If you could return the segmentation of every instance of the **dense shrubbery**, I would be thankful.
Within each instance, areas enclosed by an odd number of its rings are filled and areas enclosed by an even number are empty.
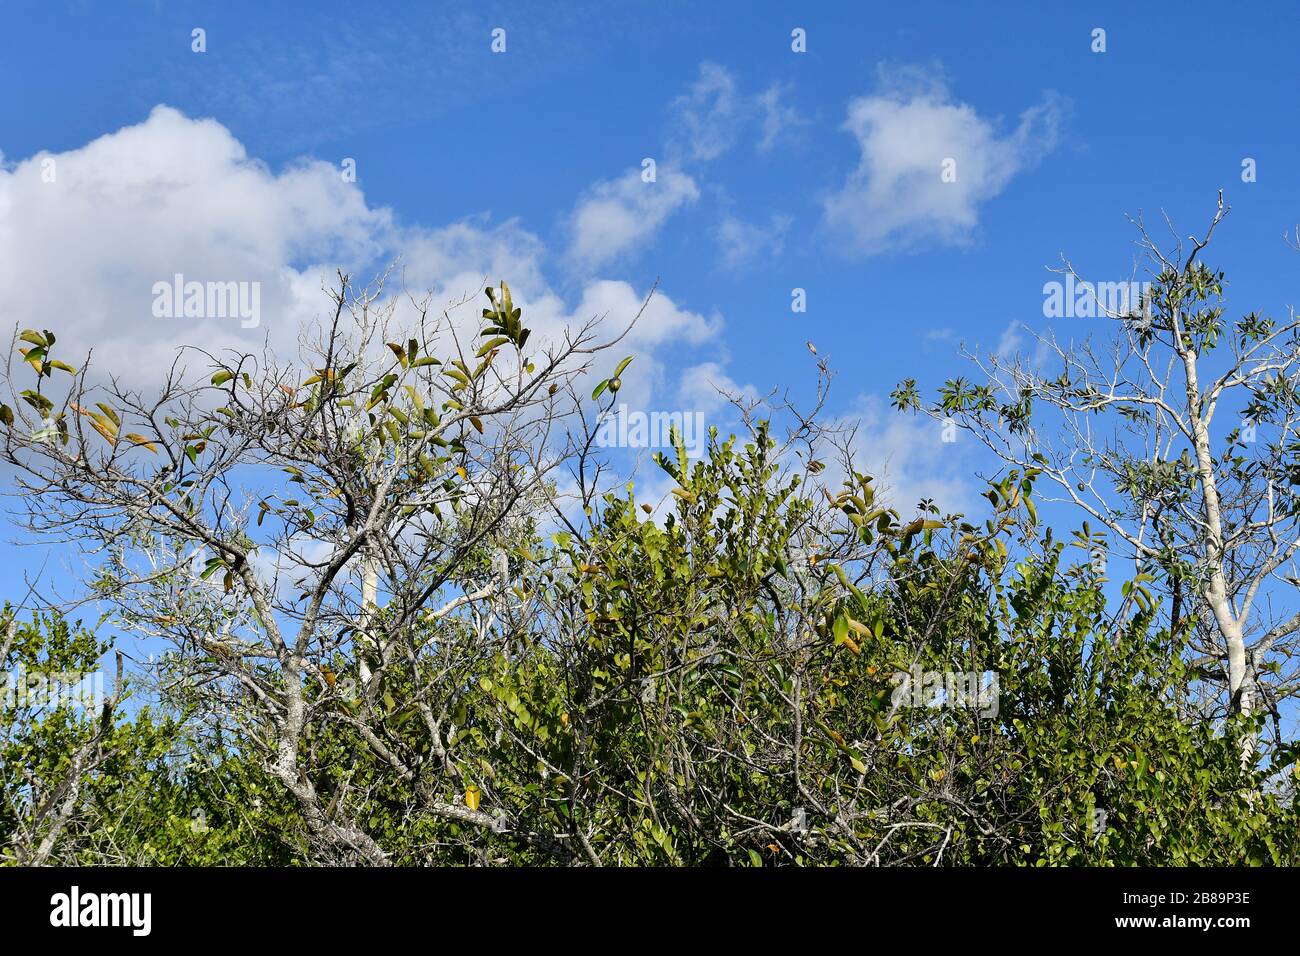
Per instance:
[[[791,405],[739,406],[743,438],[711,436],[704,456],[692,462],[681,445],[656,462],[671,481],[668,512],[602,482],[586,389],[610,406],[632,359],[604,363],[591,326],[567,330],[538,352],[505,284],[490,290],[477,335],[417,302],[414,324],[398,327],[397,298],[341,280],[332,315],[287,366],[271,355],[222,357],[197,381],[176,373],[150,398],[51,358],[55,334],[26,329],[0,422],[31,533],[68,535],[103,560],[88,586],[114,628],[161,655],[156,665],[119,666],[102,706],[88,711],[5,698],[0,745],[0,853],[15,863],[838,865],[1295,864],[1294,745],[1281,738],[1278,708],[1289,692],[1280,659],[1300,629],[1300,616],[1267,630],[1249,601],[1282,570],[1300,499],[1280,492],[1281,438],[1253,464],[1235,435],[1216,460],[1194,369],[1201,349],[1219,339],[1221,280],[1193,261],[1161,272],[1156,318],[1124,317],[1130,349],[1169,348],[1187,370],[1188,421],[1198,461],[1103,457],[1125,497],[1102,517],[1141,571],[1117,593],[1089,558],[1098,538],[1086,525],[1068,547],[1037,522],[1035,481],[1082,490],[1044,453],[1011,460],[985,493],[992,508],[981,524],[923,503],[914,519],[883,506],[834,433]],[[1020,391],[952,382],[931,413],[962,416],[996,448],[995,428],[1024,438],[1034,395],[1087,416],[1114,402],[1132,427],[1153,427],[1146,406],[1171,407],[1164,394],[1107,395],[1092,381],[1042,380],[1018,368]],[[113,658],[95,637],[48,613],[30,622],[11,612],[2,654],[5,671],[91,671]],[[1237,325],[1239,364],[1258,363],[1282,332],[1251,318]],[[1254,403],[1289,429],[1300,417],[1300,394],[1278,385]],[[900,408],[920,407],[914,382],[895,393]],[[791,422],[781,443],[770,420]]]
[[[1283,773],[1241,769],[1234,725],[1204,719],[1179,641],[1158,625],[1159,601],[1127,601],[1116,614],[1087,562],[1071,565],[1061,542],[1033,542],[1023,504],[1031,483],[1004,482],[995,492],[996,516],[985,529],[936,519],[906,525],[872,506],[870,482],[859,478],[831,505],[818,505],[777,473],[763,430],[746,446],[715,442],[699,464],[664,462],[683,492],[663,525],[648,519],[632,496],[607,498],[599,526],[582,549],[566,534],[517,542],[512,556],[545,612],[515,628],[500,628],[473,654],[461,623],[429,625],[430,656],[387,671],[370,704],[308,688],[312,709],[300,759],[332,809],[365,830],[396,863],[813,864],[1231,864],[1296,862],[1297,821]],[[52,860],[181,864],[344,862],[348,854],[318,845],[293,801],[260,761],[255,725],[218,738],[190,718],[204,696],[194,688],[172,692],[111,728]],[[57,790],[70,752],[95,735],[99,715],[6,713],[4,841],[16,846],[31,794]],[[88,669],[102,651],[89,636],[48,618],[19,629],[5,667]],[[897,672],[994,672],[999,695],[953,707],[915,707],[898,692]],[[412,682],[439,683],[444,733],[435,742],[413,701]],[[431,798],[495,817],[495,829],[420,811]],[[381,755],[390,750],[424,777],[408,779]],[[376,722],[348,723],[349,708],[378,708]],[[338,685],[357,677],[338,659],[326,671]]]

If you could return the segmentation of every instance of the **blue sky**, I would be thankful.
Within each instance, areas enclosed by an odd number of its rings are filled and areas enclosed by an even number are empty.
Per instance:
[[[447,295],[499,269],[555,324],[607,307],[615,318],[660,278],[661,306],[638,343],[640,383],[628,393],[647,408],[717,410],[702,394],[707,383],[808,396],[817,380],[809,340],[837,373],[831,412],[865,417],[860,452],[904,488],[970,501],[970,452],[887,412],[887,394],[904,375],[930,386],[961,370],[958,342],[996,348],[1017,322],[1044,328],[1042,285],[1065,252],[1085,276],[1127,278],[1135,255],[1126,214],[1169,212],[1183,234],[1203,229],[1221,186],[1232,206],[1212,260],[1229,273],[1229,312],[1286,312],[1298,260],[1281,239],[1300,217],[1294,55],[1298,8],[1282,3],[1225,5],[1015,4],[732,3],[576,4],[1,2],[0,60],[0,321],[53,328],[146,377],[191,330],[160,331],[148,312],[150,278],[206,271],[267,279],[269,335],[322,307],[315,276],[338,261],[363,272],[400,253],[414,280]],[[53,157],[70,192],[57,206],[33,197],[41,157]],[[40,549],[5,546],[2,580],[9,591],[41,562]],[[920,174],[951,152],[958,161],[955,189]],[[238,327],[198,333],[222,344],[241,341]],[[355,185],[336,175],[345,158],[356,160]],[[806,290],[807,312],[791,312],[792,289]],[[654,185],[638,176],[647,156],[658,164]],[[1257,182],[1241,182],[1244,158],[1257,161]],[[506,30],[506,52],[491,52],[493,29]],[[793,29],[806,30],[806,53],[791,50]],[[206,52],[191,51],[193,29],[206,30]],[[1094,28],[1106,30],[1106,52],[1092,52]]]

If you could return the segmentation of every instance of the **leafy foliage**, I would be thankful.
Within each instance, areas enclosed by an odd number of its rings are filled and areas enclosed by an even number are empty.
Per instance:
[[[157,404],[129,394],[51,396],[52,348],[52,332],[23,333],[22,371],[38,381],[2,411],[6,459],[27,477],[33,528],[74,528],[109,557],[92,584],[119,628],[166,648],[158,664],[117,678],[99,711],[3,700],[0,842],[5,861],[164,864],[875,865],[1296,864],[1295,745],[1279,741],[1265,761],[1241,761],[1241,742],[1260,733],[1263,713],[1208,711],[1193,650],[1200,607],[1167,614],[1165,583],[1197,574],[1171,542],[1111,601],[1098,572],[1039,522],[1035,483],[1059,477],[1039,455],[990,481],[982,524],[927,506],[910,519],[878,501],[873,479],[843,461],[842,478],[811,452],[821,433],[801,414],[783,445],[767,417],[747,416],[742,437],[710,434],[703,456],[692,461],[680,434],[655,462],[672,486],[664,502],[638,501],[636,486],[596,490],[582,435],[555,448],[557,423],[584,413],[586,357],[599,349],[584,329],[548,351],[524,350],[531,336],[505,282],[489,290],[475,347],[424,321],[409,335],[373,318],[377,294],[353,295],[344,276],[334,321],[310,373],[225,359],[193,386],[174,384]],[[115,657],[113,647],[51,612],[23,624],[9,611],[4,670],[98,671]],[[1215,309],[1223,278],[1198,266],[1170,276],[1160,292],[1188,316],[1173,326],[1180,348],[1206,348],[1227,334]],[[1017,435],[1032,427],[1035,394],[953,381],[935,413],[993,417]],[[1198,492],[1186,460],[1111,462],[1126,494],[1188,508]],[[616,396],[633,359],[626,356],[590,397]],[[1255,316],[1237,325],[1237,337],[1267,341],[1272,326]],[[288,581],[263,556],[306,552]],[[567,464],[577,497],[562,501],[551,472]],[[894,395],[900,408],[921,407],[914,381]],[[1089,555],[1099,536],[1086,523],[1072,538]],[[237,507],[233,488],[246,472],[259,474]]]

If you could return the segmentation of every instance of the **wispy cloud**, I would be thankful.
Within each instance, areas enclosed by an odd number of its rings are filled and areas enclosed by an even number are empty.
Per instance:
[[[785,100],[789,88],[782,84],[774,84],[757,97],[757,103],[761,116],[761,137],[758,143],[759,152],[768,152],[781,143],[790,141],[798,130],[810,122],[797,109]]]
[[[730,151],[748,130],[757,130],[756,149],[764,153],[787,141],[795,130],[809,122],[789,100],[791,85],[777,82],[758,94],[743,93],[734,72],[721,65],[706,61],[700,65],[698,77],[683,94],[669,104],[670,122],[667,146],[669,156],[681,163],[714,161]]]
[[[578,272],[590,273],[646,247],[675,213],[700,200],[706,167],[732,150],[745,130],[760,128],[757,150],[770,150],[806,121],[783,99],[788,89],[778,84],[757,95],[743,94],[733,72],[715,63],[703,62],[694,81],[667,105],[670,119],[663,148],[663,162],[653,169],[631,169],[617,178],[597,182],[579,200],[565,222],[569,236],[567,259]],[[779,254],[788,217],[774,216],[765,227],[727,215],[714,230],[724,268],[736,270],[764,254]]]
[[[732,149],[749,109],[737,92],[737,82],[731,71],[714,63],[706,62],[700,65],[699,76],[686,92],[671,102],[669,109],[672,119],[667,145],[670,156],[686,161],[712,161]]]
[[[753,264],[762,259],[780,257],[784,248],[784,236],[792,220],[788,216],[773,215],[767,225],[748,222],[734,216],[725,216],[713,232],[719,248],[720,265],[731,271],[738,271]]]

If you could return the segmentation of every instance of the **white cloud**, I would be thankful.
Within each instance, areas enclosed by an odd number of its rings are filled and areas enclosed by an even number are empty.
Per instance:
[[[494,226],[486,215],[463,219],[442,227],[408,229],[402,235],[400,245],[408,280],[412,277],[421,284],[436,284],[450,298],[457,300],[467,295],[476,295],[486,277],[492,285],[503,278],[510,283],[512,289],[541,291],[546,285],[542,265],[546,249],[539,238],[523,228],[518,219],[511,219]]]
[[[860,396],[850,409],[835,422],[836,427],[856,429],[851,446],[857,471],[874,477],[878,500],[886,502],[908,518],[915,513],[915,506],[922,499],[931,498],[944,513],[955,512],[970,513],[978,503],[964,461],[962,445],[963,434],[958,430],[955,442],[943,442],[942,424],[927,417],[901,413],[889,407],[877,395]],[[842,478],[828,467],[826,485],[833,488]]]
[[[783,102],[784,88],[776,84],[758,96],[740,95],[734,75],[724,67],[706,61],[688,90],[670,103],[671,122],[664,149],[667,158],[656,170],[656,182],[645,182],[641,168],[630,170],[618,178],[597,182],[578,202],[566,221],[570,236],[567,258],[579,271],[591,273],[646,245],[674,213],[700,199],[698,168],[732,150],[742,130],[758,121],[763,132],[757,148],[766,152],[803,121],[797,111]],[[729,218],[718,229],[724,264],[732,269],[766,247],[780,251],[780,235],[788,221],[774,217],[773,225],[764,230]]]
[[[316,312],[323,303],[318,281],[299,281],[322,270],[312,264],[372,259],[392,234],[388,211],[369,208],[358,190],[344,183],[334,165],[300,161],[277,174],[247,156],[242,146],[219,122],[189,119],[173,109],[158,106],[146,120],[67,152],[34,156],[0,172],[0,325],[37,325],[65,332],[66,358],[92,345],[105,365],[123,370],[165,369],[177,344],[187,342],[212,348],[253,343]],[[169,281],[179,272],[188,280],[261,282],[262,329],[243,331],[236,320],[158,319],[152,313],[154,282]],[[43,181],[43,159],[53,159],[54,182]],[[301,298],[304,286],[314,291],[309,302]]]
[[[669,107],[671,117],[668,145],[669,155],[681,163],[715,161],[734,147],[744,129],[757,123],[761,134],[756,147],[761,152],[770,151],[794,130],[808,122],[786,99],[789,86],[775,82],[759,95],[742,94],[734,74],[725,67],[706,61],[700,65],[698,77],[685,93],[673,100]]]
[[[670,154],[689,160],[702,161],[714,160],[732,148],[749,109],[748,104],[737,94],[735,78],[729,70],[711,62],[701,63],[699,76],[686,93],[676,98],[669,106],[674,119],[669,141]]]
[[[668,295],[657,291],[649,301],[632,331],[614,348],[596,356],[592,370],[592,385],[609,374],[625,355],[635,355],[634,363],[623,376],[623,387],[617,399],[635,409],[663,408],[669,403],[669,398],[658,390],[665,385],[667,353],[680,346],[698,346],[716,337],[724,324],[720,315],[708,317],[680,308]],[[623,281],[601,280],[588,284],[576,306],[562,319],[566,324],[575,325],[594,317],[608,316],[610,334],[616,334],[645,304],[644,296]]]
[[[808,123],[796,109],[782,101],[787,89],[779,84],[774,84],[756,98],[761,114],[761,129],[762,133],[758,146],[759,152],[768,152],[783,140],[790,138],[794,131]]]
[[[773,215],[767,226],[745,221],[733,216],[726,216],[713,233],[719,247],[720,262],[724,268],[737,271],[764,257],[779,257],[784,250],[784,235],[792,220],[787,216]]]
[[[597,183],[577,205],[570,218],[571,240],[568,257],[581,267],[592,269],[605,265],[647,241],[675,210],[698,199],[699,189],[691,177],[677,169],[665,166],[658,168],[655,182],[644,182],[641,169],[633,169],[619,179]]]
[[[681,309],[665,293],[657,292],[647,305],[641,319],[624,343],[650,347],[679,344],[698,345],[715,336],[721,328],[722,318],[716,315],[709,320],[696,313]],[[624,281],[600,280],[591,283],[586,287],[570,321],[578,321],[589,316],[609,315],[614,319],[630,319],[642,306],[645,298]]]
[[[1032,369],[1042,369],[1051,357],[1052,350],[1047,339],[1019,320],[1012,320],[1001,333],[998,343],[991,352],[1003,362],[1019,362]]]
[[[1021,350],[1024,344],[1024,337],[1022,333],[1025,327],[1023,323],[1017,320],[1012,320],[1003,331],[993,354],[1005,358],[1012,358]]]
[[[301,580],[313,581],[318,572],[312,565],[329,559],[335,549],[332,544],[301,534],[294,534],[283,549],[264,546],[253,551],[250,557],[250,564],[254,573],[263,584],[271,588],[280,600],[291,600],[296,592],[302,589]],[[208,558],[208,552],[200,551],[196,558],[196,573],[202,569],[197,557]],[[357,565],[352,560],[347,566],[349,571]]]
[[[950,244],[966,243],[977,224],[980,206],[1001,192],[1017,174],[1031,167],[1054,147],[1063,111],[1059,99],[1049,93],[1040,104],[1024,111],[1015,130],[1001,137],[994,123],[978,115],[973,106],[953,100],[942,79],[911,68],[894,68],[877,93],[852,100],[844,128],[857,139],[861,160],[842,188],[824,202],[824,222],[842,241],[840,248],[848,253],[873,254],[892,248],[906,248],[928,241]],[[941,176],[946,159],[955,161],[955,181],[945,182]]]
[[[699,412],[707,418],[715,417],[718,412],[730,407],[730,397],[738,397],[748,401],[757,401],[760,397],[753,385],[740,385],[731,378],[718,362],[710,361],[686,368],[679,377],[679,394],[683,411]]]
[[[339,267],[363,284],[370,273],[398,257],[406,288],[416,295],[433,288],[435,306],[478,295],[484,281],[509,280],[538,344],[594,317],[607,316],[606,335],[620,331],[641,307],[645,295],[625,282],[606,279],[582,284],[573,296],[559,294],[547,280],[547,249],[515,219],[495,225],[482,216],[432,228],[398,225],[390,209],[369,206],[357,185],[343,182],[338,166],[318,161],[300,161],[277,173],[247,154],[242,144],[214,119],[191,119],[171,108],[159,107],[145,120],[63,153],[38,155],[0,169],[0,325],[51,328],[67,347],[62,357],[76,363],[93,346],[98,368],[119,373],[127,386],[156,384],[182,345],[257,350],[265,338],[284,358],[296,354],[299,328],[324,314],[329,303],[321,291]],[[628,392],[650,402],[652,389],[663,382],[663,353],[682,344],[697,345],[717,336],[722,318],[691,312],[660,291],[616,354],[602,352],[595,373],[632,351],[638,355],[637,371],[626,376]],[[244,280],[262,282],[261,327],[243,330],[236,319],[159,319],[152,313],[153,285],[179,273],[198,281]],[[42,182],[41,158],[55,159],[56,182]],[[476,324],[481,300],[457,314]]]

